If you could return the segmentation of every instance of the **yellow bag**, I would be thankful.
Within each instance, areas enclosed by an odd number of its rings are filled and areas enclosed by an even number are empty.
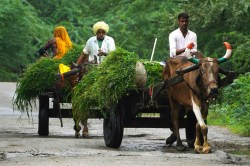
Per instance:
[[[60,74],[62,74],[66,72],[70,71],[70,67],[67,66],[63,64],[59,64],[59,70]]]

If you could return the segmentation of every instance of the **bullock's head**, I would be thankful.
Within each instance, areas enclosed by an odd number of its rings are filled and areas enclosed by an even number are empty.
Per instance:
[[[225,55],[221,58],[212,58],[208,57],[199,59],[196,58],[191,56],[191,50],[193,46],[193,43],[190,43],[187,47],[185,51],[185,56],[186,54],[187,59],[193,63],[199,65],[199,79],[200,77],[199,83],[201,87],[205,92],[204,97],[208,99],[212,96],[216,95],[218,92],[218,86],[219,68],[219,64],[224,62],[228,60],[230,58],[232,51],[230,43],[224,42],[224,46],[225,45],[227,50]]]

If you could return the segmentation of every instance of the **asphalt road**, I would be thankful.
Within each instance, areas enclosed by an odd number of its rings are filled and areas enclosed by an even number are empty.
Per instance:
[[[209,165],[250,165],[250,156],[243,153],[239,154],[239,152],[250,152],[250,138],[234,135],[224,128],[213,126],[209,126],[208,138],[212,148],[212,153],[208,154],[195,154],[192,148],[182,152],[177,151],[174,146],[170,147],[165,145],[165,138],[170,135],[169,129],[147,129],[135,128],[129,129],[125,128],[124,133],[124,137],[120,148],[116,149],[108,148],[104,144],[102,119],[89,119],[89,125],[90,139],[74,139],[73,120],[64,118],[63,121],[63,127],[61,127],[59,119],[50,119],[50,134],[46,137],[42,137],[37,134],[38,124],[38,111],[34,109],[32,115],[29,119],[25,114],[21,115],[19,111],[13,111],[12,104],[12,99],[14,95],[15,87],[15,83],[8,83],[2,82],[0,85],[0,166],[24,165],[28,166],[35,165],[52,165],[59,166],[69,165],[108,166],[129,166],[127,165],[139,166],[184,165],[188,166]],[[185,144],[184,131],[181,129],[181,136]],[[233,154],[236,150],[238,154]]]

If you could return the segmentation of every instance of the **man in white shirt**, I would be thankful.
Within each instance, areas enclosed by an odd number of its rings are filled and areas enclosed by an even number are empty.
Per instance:
[[[189,15],[186,13],[180,13],[178,16],[178,22],[179,28],[170,33],[169,36],[170,55],[171,58],[185,57],[184,53],[187,45],[192,42],[194,43],[194,48],[190,50],[193,55],[197,50],[197,37],[196,33],[193,32],[188,29],[189,21]],[[177,138],[173,133],[167,138],[166,143],[168,145],[172,145],[176,140]],[[173,128],[170,129],[173,131]],[[184,146],[183,151],[185,148]],[[183,109],[185,109],[184,106]]]
[[[93,33],[96,35],[90,38],[89,38],[80,56],[77,60],[76,64],[78,65],[87,62],[94,64],[100,64],[110,52],[115,50],[116,49],[114,39],[111,37],[106,35],[107,32],[108,34],[109,28],[109,27],[105,22],[101,21],[96,23],[93,26]],[[83,130],[82,137],[87,138],[89,137],[88,130],[87,118],[80,120],[84,127]],[[78,122],[74,118],[75,124],[74,128],[76,132],[76,137],[79,137],[79,131],[82,129],[76,127],[76,123]],[[81,73],[78,77],[76,81],[79,81],[81,78],[83,73]]]
[[[189,21],[189,15],[186,13],[180,13],[178,16],[178,22],[179,28],[170,33],[169,38],[170,53],[170,57],[174,58],[178,56],[184,56],[185,49],[188,44],[192,42],[194,43],[194,48],[190,51],[193,52],[193,53],[197,51],[197,37],[196,33],[193,32],[188,29]]]
[[[111,37],[106,35],[107,32],[108,34],[109,28],[109,27],[105,22],[101,21],[96,23],[95,23],[93,27],[93,33],[96,35],[90,38],[89,38],[83,50],[83,51],[77,61],[77,64],[85,62],[88,62],[96,64],[100,64],[110,52],[115,50],[116,49],[114,39]]]

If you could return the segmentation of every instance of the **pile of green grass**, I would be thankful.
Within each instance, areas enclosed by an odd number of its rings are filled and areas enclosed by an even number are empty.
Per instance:
[[[32,111],[32,104],[35,104],[37,99],[41,93],[45,91],[46,88],[49,88],[54,86],[56,82],[56,79],[55,74],[58,73],[59,65],[60,63],[71,66],[70,65],[72,62],[76,61],[80,54],[82,49],[82,46],[77,45],[73,45],[75,46],[62,58],[58,60],[46,57],[43,57],[39,59],[34,63],[28,66],[20,77],[20,79],[18,80],[14,98],[13,99],[13,103],[14,109],[16,109],[22,112],[26,112],[29,117],[29,111]],[[66,84],[65,89],[70,88],[67,86]]]
[[[140,59],[140,60],[143,64],[147,72],[147,81],[146,86],[149,87],[152,85],[156,84],[163,81],[162,74],[163,68],[160,64],[159,62],[155,61],[151,61],[144,59]]]
[[[117,48],[116,51],[112,52],[106,57],[105,61],[98,66],[98,67],[91,70],[88,74],[84,76],[81,82],[74,88],[74,92],[72,98],[72,102],[74,110],[74,116],[83,119],[89,114],[92,108],[97,107],[102,108],[106,108],[110,106],[114,103],[117,103],[123,94],[129,89],[137,89],[134,81],[135,69],[135,65],[139,58],[135,53],[129,52],[121,48]]]
[[[135,90],[137,87],[135,83],[135,66],[137,61],[139,61],[139,56],[136,54],[120,48],[116,48],[118,49],[107,56],[104,62],[97,66],[92,68],[75,87],[73,93],[69,84],[68,84],[63,88],[64,92],[64,97],[66,96],[73,99],[72,100],[75,116],[85,118],[93,107],[104,108],[108,108],[119,100],[129,90]],[[73,49],[66,54],[62,59],[58,60],[47,58],[41,58],[36,62],[30,65],[21,76],[19,81],[18,81],[13,102],[14,108],[22,112],[26,112],[29,117],[29,111],[32,111],[32,105],[35,104],[38,98],[47,88],[54,87],[56,82],[56,73],[58,73],[58,67],[60,63],[67,65],[69,65],[77,59],[81,52],[82,48],[83,47],[75,45]],[[140,60],[145,66],[147,73],[147,86],[150,86],[155,83],[161,81],[162,66],[157,62],[150,62],[146,60]]]
[[[102,108],[109,108],[113,105],[117,103],[121,97],[125,95],[130,90],[136,90],[137,88],[135,81],[135,69],[136,63],[139,59],[138,55],[132,52],[127,51],[121,48],[117,48],[116,50],[107,56],[104,62],[84,76],[83,80],[75,87],[74,92],[72,98],[72,102],[74,110],[74,116],[81,119],[85,119],[88,115],[92,114],[90,111],[97,107],[100,108],[100,111],[105,110]],[[148,78],[146,86],[149,86],[157,82],[162,81],[161,76],[162,71],[162,67],[159,63],[155,62],[150,62],[146,60],[141,60],[145,66],[147,73]],[[100,112],[103,113],[105,116],[105,112]]]

